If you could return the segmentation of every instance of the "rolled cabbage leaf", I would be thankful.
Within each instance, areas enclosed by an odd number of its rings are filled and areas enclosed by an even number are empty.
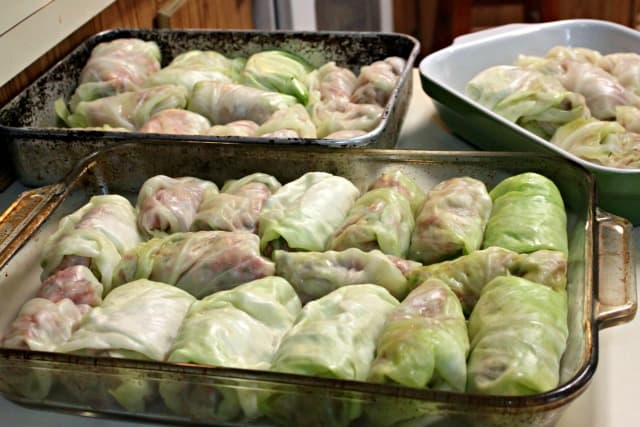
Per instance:
[[[290,329],[301,309],[301,303],[292,286],[283,278],[271,276],[240,285],[234,289],[218,292],[192,304],[171,349],[168,361],[179,363],[190,363],[248,369],[268,370],[276,350],[284,334]],[[257,408],[257,395],[255,391],[205,386],[163,383],[159,389],[164,402],[174,413],[187,416],[195,420],[218,421],[247,420],[256,418],[259,414]]]
[[[59,223],[57,230],[44,242],[40,263],[42,268],[41,279],[44,280],[57,271],[75,265],[86,265],[95,276],[104,286],[104,294],[111,290],[113,270],[120,261],[122,254],[142,241],[136,222],[136,210],[127,199],[118,194],[92,196],[89,202],[74,212],[62,218]]]
[[[284,337],[273,359],[271,371],[352,380],[365,380],[374,357],[376,342],[389,315],[398,304],[397,300],[380,286],[365,284],[342,287],[319,299],[308,303],[303,308],[293,326]],[[362,407],[359,401],[347,399],[339,401],[333,396],[295,394],[274,392],[261,394],[259,401],[259,408],[263,414],[281,424],[303,426],[317,426],[321,425],[346,426],[361,415]]]
[[[357,187],[347,179],[324,172],[308,172],[299,178],[284,185],[278,190],[266,201],[259,219],[260,248],[268,257],[274,249],[285,249],[311,251],[325,251],[329,239],[341,224],[360,193]]]
[[[560,360],[565,349],[568,335],[567,316],[567,296],[564,290],[556,290],[519,277],[500,276],[496,278],[486,285],[469,319],[468,327],[471,346],[468,363],[467,391],[475,393],[512,396],[542,393],[553,389],[558,385]]]
[[[189,307],[196,300],[193,296],[177,287],[144,279],[140,279],[115,288],[105,298],[100,306],[92,309],[82,320],[78,328],[68,341],[58,346],[56,350],[65,353],[71,353],[147,359],[160,361],[165,360]]]
[[[218,230],[229,231],[244,230],[257,233],[258,220],[265,201],[282,186],[275,177],[262,173],[254,173],[237,180],[230,180],[226,182],[220,192],[206,192],[192,223],[191,231],[208,230]]]
[[[568,255],[567,217],[562,196],[554,182],[539,173],[528,172],[509,177],[501,181],[490,191],[493,207],[484,235],[483,247],[499,246],[520,253],[528,253],[543,249],[559,251]]]
[[[81,305],[98,306],[102,302],[102,298],[104,286],[96,278],[89,268],[83,265],[74,265],[58,271],[50,276],[41,283],[36,297],[45,299],[56,302],[66,299],[70,299],[74,304]]]
[[[557,60],[569,60],[597,65],[602,58],[602,54],[597,50],[581,47],[571,47],[558,45],[551,48],[545,55],[546,58]]]
[[[554,289],[562,290],[566,288],[567,260],[566,254],[556,251],[542,250],[528,254],[518,254],[510,250],[498,247],[489,247],[455,259],[412,269],[406,276],[411,290],[425,281],[433,278],[441,280],[448,285],[461,301],[464,312],[468,315],[475,305],[485,285],[498,276],[509,275],[520,277],[548,286]]]
[[[508,65],[500,65],[485,69],[470,80],[466,87],[466,94],[472,99],[510,121],[546,139],[550,138],[558,127],[572,120],[589,114],[589,109],[583,96],[566,89],[557,78],[532,69]]]
[[[401,269],[388,257],[378,250],[366,252],[356,248],[352,248],[342,251],[304,252],[289,252],[277,249],[272,256],[275,263],[276,275],[283,277],[289,281],[304,303],[320,298],[341,287],[356,284],[374,284],[382,287],[398,299],[402,299],[408,294],[408,283]]]
[[[258,235],[244,231],[197,231],[171,234],[163,238],[154,238],[139,245],[126,253],[114,270],[114,282],[116,286],[138,279],[147,278],[151,280],[170,284],[183,289],[199,299],[218,291],[233,288],[237,285],[274,274],[274,263],[260,255]]]
[[[384,107],[387,103],[400,78],[400,76],[406,64],[405,59],[398,57],[389,57],[382,60],[374,62],[361,68],[356,81],[356,86],[350,98],[352,102],[360,104],[375,104]]]
[[[189,231],[205,193],[218,193],[218,188],[213,182],[193,177],[179,177],[175,178],[164,175],[155,175],[144,182],[139,191],[136,204],[137,212],[137,223],[140,229],[148,236],[161,236],[172,233]]]
[[[178,109],[185,108],[187,104],[187,91],[184,87],[175,85],[163,85],[126,92],[89,101],[79,102],[72,113],[67,110],[64,105],[57,102],[56,107],[56,112],[69,128],[83,128],[109,126],[115,128],[121,128],[132,131],[140,128],[147,122],[153,114],[166,109]]]
[[[309,113],[312,120],[316,127],[318,138],[322,138],[340,131],[360,131],[369,132],[378,126],[382,119],[383,107],[376,104],[368,104],[346,103],[340,100],[334,100],[325,102],[318,102],[308,106]]]
[[[78,86],[75,90],[70,101],[70,108],[72,112],[80,101],[88,101],[125,92],[139,90],[146,80],[160,69],[161,53],[157,43],[153,41],[146,41],[135,38],[122,38],[97,44],[92,50],[89,58],[81,71],[78,81]]]
[[[147,87],[154,86],[172,84],[183,86],[190,92],[198,81],[213,81],[225,83],[231,83],[237,80],[246,59],[241,57],[235,59],[231,59],[218,52],[209,50],[205,51],[194,49],[182,53],[178,55],[166,66],[148,78],[145,84]]]
[[[482,245],[485,228],[492,209],[492,201],[484,183],[474,178],[465,176],[451,178],[437,184],[427,193],[425,201],[417,214],[415,227],[412,233],[408,257],[424,264],[430,264],[461,255],[465,255],[479,249]]]
[[[2,346],[7,348],[26,349],[37,351],[55,351],[61,345],[68,341],[74,332],[79,326],[83,317],[92,308],[88,305],[77,305],[67,298],[54,302],[47,299],[35,297],[29,300],[22,306],[16,318],[9,327],[2,340]]]
[[[627,90],[631,91],[637,95],[640,95],[640,54],[629,52],[622,53],[613,53],[602,56],[596,64],[616,78]]]
[[[636,132],[629,132],[618,122],[593,119],[577,119],[559,128],[551,140],[553,144],[587,161],[605,166],[621,168],[640,168],[640,158],[637,154],[640,150],[640,138]],[[621,106],[616,109],[620,111]]]
[[[240,120],[249,120],[261,124],[268,120],[277,110],[288,108],[299,102],[295,97],[285,94],[237,84],[202,81],[195,84],[189,100],[187,108],[192,111],[202,115],[210,120],[213,125],[221,125]]]
[[[352,94],[356,87],[357,77],[350,69],[338,66],[333,60],[312,71],[308,76],[309,96],[309,104],[313,104],[317,102],[325,102],[338,101],[348,103]]]
[[[464,392],[467,378],[466,361],[469,350],[469,341],[465,319],[459,299],[445,283],[437,279],[429,279],[412,291],[391,314],[378,340],[376,348],[376,357],[373,362],[367,380],[378,383],[390,383],[413,387]]]
[[[616,122],[623,126],[627,131],[636,133],[640,133],[640,108],[632,106],[616,106]]]
[[[266,50],[252,54],[248,59],[243,69],[239,80],[242,84],[268,91],[291,95],[304,105],[308,102],[309,92],[306,82],[308,74],[313,70],[313,66],[300,56],[283,50],[274,49]]]
[[[201,135],[218,136],[246,137],[255,136],[259,125],[251,120],[235,120],[237,121],[230,122],[225,125],[215,125],[203,131]]]
[[[211,127],[208,119],[196,113],[182,109],[167,109],[158,112],[151,116],[147,122],[139,129],[140,132],[147,133],[181,134],[188,135],[195,135],[203,133]]]
[[[328,244],[328,249],[340,251],[350,248],[357,248],[364,251],[379,250],[386,254],[402,258],[406,257],[415,223],[409,200],[391,187],[370,190],[366,192],[356,200],[339,229],[333,235]]]
[[[398,192],[408,199],[413,212],[417,213],[422,206],[426,196],[425,192],[415,181],[400,170],[395,170],[383,173],[372,182],[368,188],[369,191],[378,188],[391,188]]]
[[[315,125],[312,121],[306,109],[300,104],[296,104],[290,107],[275,111],[269,119],[259,126],[256,132],[256,136],[273,136],[276,132],[291,131],[290,137],[299,138],[317,138],[317,133]]]

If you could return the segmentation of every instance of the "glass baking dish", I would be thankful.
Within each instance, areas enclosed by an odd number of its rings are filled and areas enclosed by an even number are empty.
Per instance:
[[[529,426],[554,425],[566,407],[587,388],[598,366],[598,330],[632,320],[637,308],[631,223],[596,208],[595,182],[591,174],[580,166],[558,157],[528,153],[466,152],[437,152],[402,150],[341,149],[320,147],[254,144],[150,141],[115,145],[86,157],[63,181],[24,192],[0,217],[0,290],[1,294],[0,327],[4,331],[22,304],[38,290],[40,269],[38,262],[40,247],[62,216],[71,213],[95,194],[116,193],[134,198],[143,181],[154,175],[197,176],[222,184],[225,180],[256,172],[268,173],[285,183],[309,171],[324,171],[346,177],[362,189],[383,171],[400,169],[426,189],[447,178],[465,175],[474,177],[491,186],[510,175],[532,170],[553,179],[562,193],[567,210],[570,255],[568,268],[569,340],[561,365],[561,384],[546,393],[518,397],[478,395],[271,372],[196,365],[62,354],[0,348],[0,391],[9,400],[32,407],[68,411],[83,415],[137,418],[167,423],[229,425],[274,425],[267,417],[248,420],[238,416],[237,406],[241,403],[229,397],[250,393],[279,393],[288,403],[277,424],[294,426],[389,425],[378,414],[400,414],[403,422],[392,425]],[[186,398],[199,409],[178,414],[167,409],[157,391],[161,387],[185,387]],[[111,392],[119,386],[145,397],[134,404],[120,405]]]

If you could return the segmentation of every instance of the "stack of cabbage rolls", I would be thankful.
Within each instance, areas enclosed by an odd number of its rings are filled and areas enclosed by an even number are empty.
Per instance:
[[[545,139],[578,157],[596,164],[618,168],[640,168],[640,80],[637,73],[640,68],[640,55],[636,53],[620,52],[605,54],[588,48],[555,46],[542,56],[521,55],[511,64],[498,65],[482,70],[466,84],[466,94],[473,100],[510,121]]]
[[[65,127],[169,134],[276,138],[348,139],[363,135],[372,130],[381,122],[383,112],[406,66],[406,60],[399,57],[387,57],[353,69],[331,62],[313,65],[300,55],[281,49],[265,49],[246,56],[231,57],[213,50],[189,50],[179,53],[163,68],[160,47],[153,41],[145,41],[135,38],[124,38],[100,43],[93,48],[90,57],[81,71],[77,87],[68,101],[61,98],[54,103],[60,125]]]
[[[285,183],[266,173],[253,173],[218,183],[202,178],[155,175],[145,181],[132,201],[119,195],[94,196],[87,204],[63,218],[43,246],[41,283],[35,296],[26,302],[4,334],[2,346],[29,350],[238,368],[453,392],[498,395],[524,395],[546,392],[559,385],[559,365],[568,338],[566,282],[568,250],[567,217],[561,193],[552,180],[533,171],[506,177],[492,187],[471,176],[450,177],[428,188],[406,170],[391,168],[358,185],[345,177],[313,170]],[[420,411],[368,406],[347,399],[338,405],[330,395],[309,397],[250,386],[235,388],[207,382],[188,384],[177,380],[159,384],[138,377],[87,386],[82,373],[59,380],[73,396],[101,401],[112,399],[127,411],[140,412],[154,402],[161,402],[171,413],[198,421],[246,422],[266,417],[279,424],[345,426],[362,417],[375,425],[396,425],[425,417]],[[36,377],[27,385],[36,397],[45,398],[53,379]]]

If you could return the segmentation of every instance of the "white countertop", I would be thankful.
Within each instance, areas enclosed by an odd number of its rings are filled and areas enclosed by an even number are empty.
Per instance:
[[[639,402],[636,396],[637,386],[640,382],[640,370],[637,366],[637,362],[640,358],[640,320],[636,319],[632,322],[600,331],[599,363],[592,383],[584,393],[570,404],[556,427],[615,427],[640,426],[640,412],[635,405]],[[474,150],[471,146],[452,135],[439,118],[429,97],[422,90],[417,72],[414,76],[414,87],[412,99],[400,135],[399,148],[434,150]],[[3,420],[0,424],[24,427],[49,426],[84,427],[124,427],[128,425],[149,426],[154,424],[104,419],[97,419],[57,413],[48,411],[27,409],[14,404],[0,397],[0,413]],[[15,185],[0,195],[1,200],[12,200],[21,188]],[[635,247],[640,248],[640,227],[635,227],[634,232]],[[640,268],[636,269],[640,275]]]

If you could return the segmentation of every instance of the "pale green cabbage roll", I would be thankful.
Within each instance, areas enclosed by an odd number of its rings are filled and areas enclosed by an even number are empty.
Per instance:
[[[290,131],[289,137],[300,138],[311,138],[316,139],[317,133],[314,123],[312,122],[308,112],[301,104],[296,104],[290,107],[275,111],[270,118],[257,128],[256,132],[256,136],[272,136],[277,132]]]
[[[301,303],[293,288],[285,279],[271,276],[240,285],[231,290],[217,292],[193,304],[187,314],[170,351],[168,361],[178,363],[188,363],[248,369],[269,370],[273,356],[283,336],[291,327],[301,308]],[[174,413],[187,416],[195,420],[212,421],[250,420],[258,416],[256,392],[242,389],[234,390],[223,387],[218,388],[207,386],[176,384],[168,382],[160,385],[159,390],[164,402]]]
[[[437,184],[427,193],[425,201],[417,214],[415,226],[412,233],[409,251],[409,258],[425,264],[429,264],[461,255],[466,255],[478,249],[482,246],[484,232],[492,207],[492,201],[484,183],[474,178],[465,176],[451,178]]]
[[[319,299],[306,304],[290,330],[284,337],[272,361],[272,371],[352,380],[365,380],[374,358],[376,342],[389,315],[399,302],[383,287],[367,284],[342,287]],[[261,412],[280,424],[303,426],[329,425],[334,426],[347,426],[362,414],[362,405],[353,399],[341,402],[315,394],[264,393],[260,396],[259,405]]]
[[[320,102],[328,102],[336,100],[349,103],[349,99],[356,87],[357,78],[353,72],[347,68],[337,66],[335,62],[330,61],[310,73],[308,77],[309,94],[309,104]]]
[[[178,55],[165,67],[148,78],[145,84],[147,86],[154,86],[170,84],[180,85],[191,91],[196,83],[200,81],[213,81],[231,83],[237,80],[240,72],[245,63],[246,59],[242,58],[231,59],[220,53],[215,51],[205,51],[194,49],[182,53]]]
[[[286,278],[293,286],[303,302],[317,299],[343,286],[355,284],[373,284],[383,287],[398,299],[404,298],[408,292],[408,283],[400,267],[395,264],[393,260],[378,250],[366,252],[356,248],[351,248],[343,251],[303,252],[289,252],[281,250],[276,250],[273,255],[277,275]]]
[[[99,306],[102,300],[104,286],[98,280],[88,267],[81,265],[74,265],[58,271],[51,275],[42,282],[35,297],[47,299],[53,302],[57,302],[63,299],[69,299],[75,304],[80,305]]]
[[[277,49],[272,49],[255,53],[249,56],[241,74],[239,81],[243,84],[268,91],[291,95],[296,98],[302,104],[306,104],[309,96],[309,91],[306,83],[308,74],[313,70],[313,66],[300,56],[289,52]]]
[[[465,91],[470,98],[510,121],[546,139],[550,138],[558,127],[572,120],[589,114],[584,97],[565,88],[557,78],[543,73],[537,70],[508,65],[499,65],[485,69],[479,73],[468,82]]]
[[[329,238],[341,224],[360,192],[354,184],[345,178],[337,176],[324,172],[308,172],[299,178],[284,185],[269,198],[265,204],[259,219],[260,248],[268,257],[274,249],[285,249],[315,251],[324,251]]]
[[[414,387],[464,392],[466,387],[466,360],[469,349],[466,321],[460,302],[451,289],[443,282],[437,279],[429,279],[412,291],[391,314],[377,342],[376,357],[366,380],[378,383],[391,383]]]
[[[481,293],[484,286],[496,277],[503,275],[511,275],[525,278],[558,290],[566,289],[567,259],[566,255],[558,251],[541,250],[528,254],[518,254],[510,250],[498,247],[489,247],[451,260],[411,269],[406,275],[410,289],[417,287],[424,281],[434,278],[441,280],[448,285],[461,301],[465,314],[469,314],[475,305]]]
[[[139,190],[136,203],[137,215],[137,223],[141,231],[148,236],[161,236],[172,233],[189,231],[196,214],[206,192],[217,193],[219,189],[213,182],[193,177],[171,177],[164,175],[155,175],[145,181]]]
[[[364,251],[369,251],[377,249],[387,254],[402,258],[406,257],[415,223],[413,213],[408,199],[394,189],[388,187],[369,190],[357,199],[341,225],[328,242],[328,249],[339,251],[351,248],[358,248]]]
[[[483,247],[499,246],[520,253],[528,253],[543,249],[556,250],[568,255],[567,217],[561,193],[553,181],[538,173],[528,172],[506,178],[499,183],[490,191],[493,207],[485,231]]]
[[[97,44],[91,51],[91,55],[82,69],[78,81],[78,86],[75,90],[70,101],[70,108],[73,112],[80,101],[88,101],[103,97],[140,89],[146,80],[160,69],[161,53],[157,43],[153,41],[146,41],[135,38],[123,38]]]
[[[619,52],[602,56],[596,64],[615,77],[626,89],[631,91],[640,96],[640,54],[631,52]]]
[[[127,283],[112,290],[105,298],[101,305],[92,309],[82,320],[79,326],[70,339],[56,348],[59,352],[110,356],[157,360],[165,360],[189,307],[196,300],[192,295],[174,286],[145,279],[141,279]]]
[[[175,85],[163,85],[126,92],[89,101],[83,101],[78,103],[74,111],[70,113],[63,104],[57,101],[55,107],[58,115],[70,128],[86,128],[107,126],[115,128],[122,128],[128,130],[136,130],[143,126],[153,114],[166,109],[178,109],[185,108],[187,104],[187,91],[184,87]]]
[[[371,190],[379,188],[391,188],[407,198],[410,203],[411,208],[414,213],[417,213],[422,206],[424,202],[426,195],[425,191],[410,177],[400,170],[393,170],[381,174],[376,180],[369,185],[368,190]]]
[[[512,396],[542,393],[553,389],[559,385],[560,361],[565,349],[568,335],[567,316],[567,298],[565,290],[556,290],[519,277],[499,276],[486,285],[469,319],[468,327],[471,347],[468,363],[467,391],[475,393]]]
[[[183,289],[199,299],[217,291],[233,288],[240,284],[274,274],[274,263],[260,255],[259,248],[259,239],[257,235],[246,231],[199,231],[197,232],[181,232],[168,235],[163,238],[154,238],[139,245],[126,253],[114,270],[114,284],[119,285],[138,279],[144,278],[170,284]]]
[[[96,277],[104,286],[105,294],[111,289],[113,270],[120,261],[122,255],[142,241],[136,222],[136,210],[127,199],[119,195],[98,195],[92,197],[89,202],[74,212],[62,218],[59,223],[57,229],[44,243],[40,263],[42,268],[41,279],[45,279],[57,271],[73,265],[84,265],[90,268]]]
[[[545,55],[546,58],[557,60],[569,60],[586,63],[594,64],[598,64],[602,57],[602,54],[598,51],[593,49],[582,47],[571,47],[558,45],[551,48]]]
[[[296,98],[289,95],[237,84],[202,81],[195,84],[189,100],[187,108],[192,111],[202,115],[210,120],[213,125],[221,125],[240,120],[249,120],[261,124],[268,120],[277,110],[288,108],[298,103]]]
[[[318,138],[322,138],[340,131],[352,131],[357,130],[367,132],[372,130],[378,126],[382,119],[383,107],[376,104],[368,104],[346,103],[341,100],[333,100],[325,102],[317,102],[308,106],[309,113],[312,120],[316,127]]]
[[[397,57],[388,57],[383,60],[377,61],[362,67],[359,72],[354,90],[350,98],[351,102],[362,104],[376,104],[383,107],[387,104],[405,66],[406,62],[403,58]]]
[[[629,132],[618,122],[593,119],[577,119],[559,128],[551,140],[553,144],[587,161],[605,166],[621,168],[640,168],[640,157],[638,153],[640,149],[640,135],[634,132]],[[617,107],[616,111],[620,111],[621,107]]]
[[[235,180],[228,180],[223,186],[220,192],[209,191],[204,194],[203,199],[198,209],[191,226],[191,231],[208,230],[218,230],[229,231],[244,230],[257,233],[258,219],[266,200],[282,186],[274,176],[262,173],[254,173]]]
[[[139,129],[140,132],[147,133],[182,134],[189,135],[195,135],[203,133],[211,126],[209,121],[204,117],[196,113],[182,109],[167,109],[158,112],[151,116],[147,122]]]
[[[640,133],[640,108],[633,106],[616,106],[616,122],[623,126],[626,131],[637,133]]]

